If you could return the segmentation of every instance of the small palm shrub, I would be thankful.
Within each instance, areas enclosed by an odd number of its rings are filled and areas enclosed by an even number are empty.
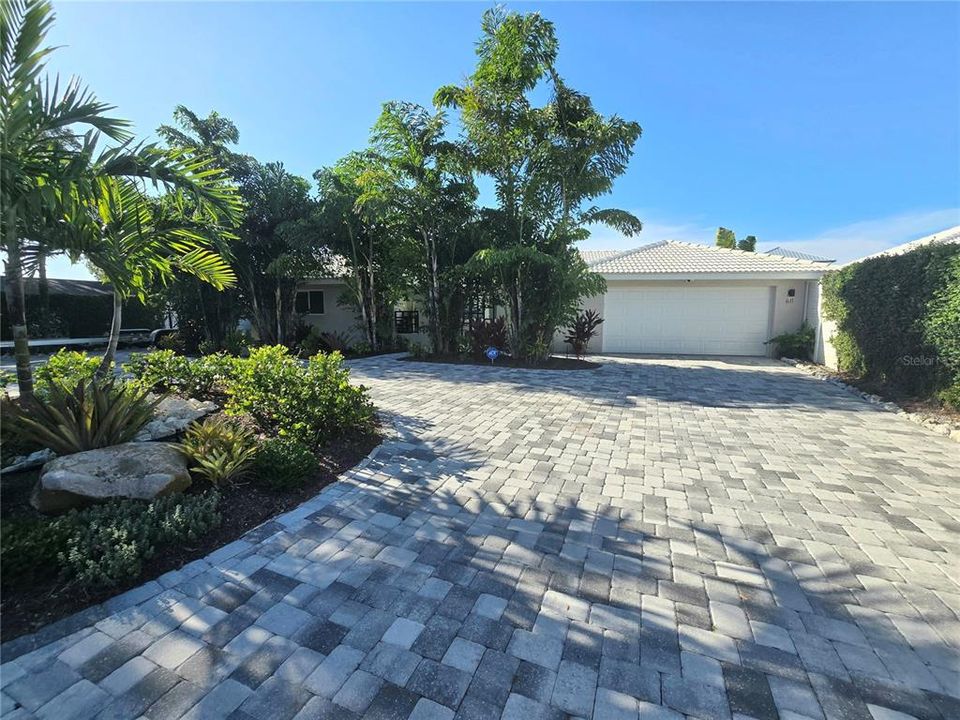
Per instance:
[[[45,398],[38,397],[24,404],[10,403],[8,410],[14,433],[27,440],[49,448],[60,456],[131,441],[143,426],[152,419],[156,408],[162,397],[149,398],[147,391],[131,384],[110,379],[81,384],[71,388],[55,384],[51,385]]]
[[[579,359],[583,359],[590,341],[597,335],[597,329],[603,322],[602,318],[595,310],[589,309],[578,314],[569,328],[564,341],[571,346],[575,356]]]
[[[54,384],[71,390],[81,384],[86,384],[93,380],[101,359],[92,357],[85,353],[62,349],[49,358],[47,362],[37,368],[34,373],[35,385],[35,394],[42,397],[47,397]]]
[[[201,495],[173,495],[146,502],[139,500],[116,500],[81,510],[75,510],[55,520],[3,522],[0,549],[0,569],[3,586],[28,584],[43,575],[59,575],[79,589],[86,591],[115,586],[141,575],[144,561],[153,558],[159,546],[195,542],[219,525],[221,519],[218,510],[219,495],[214,491]]]
[[[265,430],[283,437],[292,437],[312,448],[323,442],[351,431],[369,429],[373,420],[373,408],[365,388],[349,384],[349,370],[343,367],[341,353],[319,354],[311,357],[305,366],[292,355],[287,348],[279,345],[254,348],[247,359],[237,362],[227,388],[226,413],[233,415],[249,414]]]
[[[263,443],[256,460],[256,476],[261,482],[277,489],[292,489],[300,486],[318,469],[318,460],[309,447],[292,438],[272,438]]]
[[[176,447],[189,459],[192,472],[206,479],[216,487],[243,476],[249,469],[258,452],[257,440],[252,431],[242,426],[239,422],[221,417],[217,417],[194,423],[187,429],[183,441]]]
[[[766,343],[774,345],[777,356],[805,360],[812,359],[815,341],[815,330],[805,321],[796,332],[784,333],[773,338]]]
[[[507,349],[507,331],[505,322],[503,318],[496,318],[492,320],[477,320],[471,321],[469,331],[471,354],[477,359],[483,359],[485,351],[490,347],[494,347],[502,352]]]

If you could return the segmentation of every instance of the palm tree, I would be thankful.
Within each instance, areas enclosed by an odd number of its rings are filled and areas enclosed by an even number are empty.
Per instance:
[[[29,228],[72,220],[100,198],[103,178],[122,177],[138,180],[142,193],[148,180],[156,187],[175,188],[190,194],[199,211],[234,222],[241,207],[237,195],[225,181],[223,171],[185,151],[164,151],[153,145],[132,145],[127,122],[106,116],[114,108],[97,100],[77,79],[70,80],[61,92],[59,81],[40,80],[50,49],[43,44],[55,16],[48,0],[6,0],[0,4],[0,203],[3,209],[2,242],[6,254],[6,290],[16,355],[18,384],[25,399],[33,393],[23,286],[23,243]],[[97,149],[101,134],[122,144],[103,150]],[[87,133],[80,135],[75,126],[86,126]]]
[[[97,375],[105,376],[113,364],[120,332],[123,301],[134,296],[144,299],[146,291],[157,282],[168,282],[177,271],[190,274],[220,290],[235,283],[236,278],[227,260],[229,250],[226,243],[235,237],[211,218],[196,214],[182,193],[172,192],[158,199],[146,197],[129,179],[103,178],[97,203],[90,206],[87,213],[78,214],[72,226],[75,236],[73,247],[83,249],[83,253],[114,287],[113,315],[108,344]]]

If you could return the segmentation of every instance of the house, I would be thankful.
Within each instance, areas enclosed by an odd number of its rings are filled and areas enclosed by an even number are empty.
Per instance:
[[[823,263],[832,263],[836,260],[801,251],[794,249],[779,246],[763,251],[764,253],[786,257]]]
[[[605,320],[590,345],[592,352],[756,356],[771,355],[773,348],[766,341],[779,334],[798,330],[803,322],[815,319],[818,280],[826,270],[826,262],[668,240],[617,253],[595,252],[583,255],[590,269],[606,278],[607,293],[586,300],[583,307],[596,310]]]
[[[828,264],[824,259],[811,260],[667,240],[626,251],[581,251],[589,267],[607,280],[606,294],[586,299],[582,307],[597,310],[605,320],[589,347],[595,353],[632,353],[763,356],[774,352],[767,340],[779,334],[797,330],[805,320],[815,325],[818,299],[817,285]],[[343,276],[302,282],[296,301],[307,322],[326,332],[352,333],[358,339],[358,321],[351,307],[336,302],[348,288]],[[416,342],[428,342],[420,326],[425,321],[416,303],[410,301],[396,307],[394,320],[398,334]],[[554,340],[554,351],[568,351],[560,333]]]

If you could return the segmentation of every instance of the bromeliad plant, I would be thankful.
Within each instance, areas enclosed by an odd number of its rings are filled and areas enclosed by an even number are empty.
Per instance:
[[[258,444],[253,432],[243,426],[239,422],[220,417],[221,418],[208,418],[202,422],[193,423],[186,432],[183,442],[176,446],[190,461],[192,471],[214,485],[219,486],[241,477],[248,471],[258,452]]]
[[[578,314],[573,323],[568,329],[564,341],[570,345],[576,357],[581,360],[586,352],[590,340],[597,335],[597,329],[604,321],[596,311],[589,309]]]
[[[154,412],[162,397],[150,397],[146,390],[111,379],[79,384],[71,388],[56,384],[50,385],[45,398],[34,398],[21,404],[10,403],[6,411],[16,433],[24,439],[49,448],[60,456],[124,443],[132,440],[143,426],[153,418]]]

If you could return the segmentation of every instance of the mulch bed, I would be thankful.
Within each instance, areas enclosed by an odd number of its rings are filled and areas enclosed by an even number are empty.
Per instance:
[[[221,525],[192,546],[174,545],[158,547],[156,557],[145,563],[141,576],[118,587],[83,596],[54,578],[33,583],[26,587],[4,587],[0,602],[0,639],[5,642],[34,631],[47,624],[101,602],[206,555],[240,537],[249,530],[274,517],[300,505],[336,479],[338,475],[359,463],[382,439],[377,432],[342,440],[327,447],[320,454],[320,470],[301,487],[287,491],[272,490],[250,481],[240,481],[223,489],[220,503]],[[0,510],[3,519],[38,515],[29,504],[29,494],[38,477],[38,470],[4,477],[2,481],[2,502]]]
[[[503,354],[493,364],[488,360],[478,360],[471,356],[461,355],[436,354],[419,357],[408,355],[397,359],[403,361],[440,363],[466,365],[520,368],[535,370],[590,370],[599,368],[602,364],[568,357],[551,356],[539,364],[531,364]]]

